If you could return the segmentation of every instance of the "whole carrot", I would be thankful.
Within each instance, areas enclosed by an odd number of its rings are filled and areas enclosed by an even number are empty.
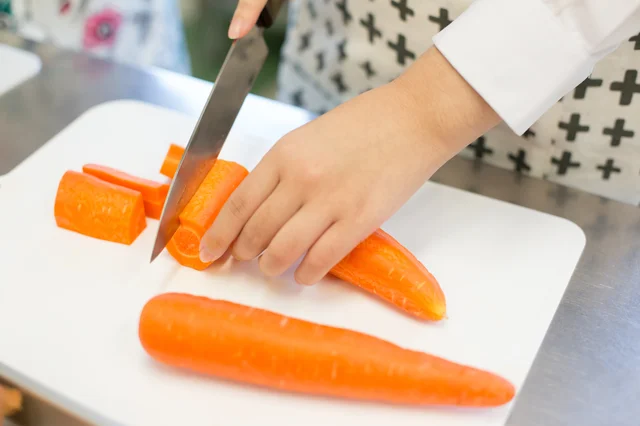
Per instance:
[[[369,400],[396,404],[492,407],[507,403],[514,397],[515,391],[512,384],[497,375],[420,352],[409,350],[372,336],[350,330],[322,325],[231,302],[178,293],[167,293],[153,297],[142,309],[139,324],[139,339],[144,350],[157,361],[172,366],[225,379],[284,391],[358,400]]]

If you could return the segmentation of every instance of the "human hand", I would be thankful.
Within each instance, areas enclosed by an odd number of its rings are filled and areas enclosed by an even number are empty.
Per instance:
[[[431,49],[416,65],[420,65],[393,82],[358,96],[320,117],[293,131],[278,141],[257,166],[233,193],[200,243],[202,261],[214,261],[231,249],[231,253],[237,260],[250,260],[260,256],[259,265],[264,274],[271,276],[281,275],[302,257],[302,261],[295,273],[295,279],[301,284],[313,284],[319,280],[360,242],[373,232],[390,216],[441,166],[457,152],[497,122],[497,116],[450,67],[437,50]]]
[[[239,0],[231,22],[229,28],[228,37],[232,39],[236,39],[244,37],[252,28],[256,24],[259,17],[267,2],[267,0]]]

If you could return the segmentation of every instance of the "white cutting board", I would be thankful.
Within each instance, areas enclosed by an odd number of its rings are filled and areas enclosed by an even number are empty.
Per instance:
[[[15,372],[59,393],[70,410],[94,413],[124,425],[249,425],[253,424],[302,425],[432,425],[447,426],[504,425],[512,404],[493,409],[405,408],[286,394],[223,382],[157,366],[142,350],[137,339],[137,319],[142,306],[152,295],[169,291],[191,292],[258,306],[301,318],[366,332],[405,346],[496,372],[521,387],[583,249],[586,237],[576,225],[563,219],[429,182],[383,227],[411,250],[440,281],[448,301],[448,319],[438,324],[421,323],[351,286],[330,278],[308,289],[295,285],[290,275],[274,280],[263,279],[254,263],[201,273],[178,266],[165,251],[152,266],[148,262],[158,222],[149,220],[147,231],[131,246],[102,242],[56,228],[52,208],[58,180],[67,168],[79,170],[84,162],[96,162],[159,179],[158,170],[170,142],[186,142],[196,118],[134,102],[115,102],[91,109],[13,171],[0,194],[0,222],[4,224],[0,252],[0,367]],[[247,121],[257,109],[246,107],[220,157],[238,161],[251,169],[275,140],[256,137],[262,130]],[[273,109],[262,109],[267,121]]]
[[[4,44],[0,44],[0,95],[1,95],[37,74],[41,68],[41,62],[38,56],[30,52],[24,51]]]

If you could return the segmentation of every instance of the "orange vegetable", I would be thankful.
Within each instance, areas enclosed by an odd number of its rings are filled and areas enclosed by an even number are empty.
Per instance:
[[[170,184],[158,182],[134,176],[128,173],[106,166],[94,164],[85,164],[83,167],[83,172],[97,177],[105,181],[132,189],[138,191],[142,194],[144,201],[155,203],[163,203],[167,196]]]
[[[144,350],[158,362],[175,367],[228,380],[285,391],[359,400],[367,400],[398,404],[490,407],[505,404],[514,397],[515,390],[512,384],[500,376],[425,353],[406,349],[372,336],[350,330],[322,325],[231,302],[178,293],[169,293],[156,296],[147,302],[142,311],[139,322],[139,339]]]
[[[413,254],[387,233],[379,229],[362,242],[341,261],[331,269],[330,274],[345,281],[358,286],[384,299],[409,313],[422,319],[437,320],[444,318],[446,311],[446,304],[445,297],[437,280]]]
[[[0,385],[0,425],[2,424],[2,420],[5,416],[9,416],[13,415],[22,409],[22,395],[18,389],[7,388]]]
[[[218,159],[194,195],[179,216],[180,225],[167,245],[168,252],[181,264],[197,270],[203,270],[212,263],[200,262],[199,253],[200,241],[206,231],[211,225],[226,201],[249,172],[241,165],[237,163]]]
[[[169,148],[164,161],[160,169],[160,173],[172,179],[174,176],[184,153],[185,149],[182,147],[175,144],[171,144]]]
[[[140,192],[125,187],[110,183],[88,174],[71,171],[66,171],[60,181],[55,199],[54,212],[56,222],[59,227],[99,239],[130,245],[146,227],[146,220],[142,196]]]
[[[144,207],[146,216],[155,219],[159,220],[161,216],[164,205],[164,200],[160,203],[155,203],[147,201],[144,201]]]

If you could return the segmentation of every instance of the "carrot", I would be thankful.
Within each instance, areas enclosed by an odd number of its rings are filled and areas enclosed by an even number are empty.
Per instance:
[[[174,176],[184,153],[185,149],[182,147],[175,144],[171,144],[168,150],[165,158],[160,170],[160,173],[172,179]]]
[[[512,384],[498,375],[421,352],[410,350],[372,336],[342,328],[327,326],[232,302],[179,293],[167,293],[151,298],[143,308],[139,320],[139,339],[145,352],[159,363],[227,380],[290,392],[326,396],[356,400],[368,400],[395,404],[491,407],[508,403],[516,392]]]
[[[128,173],[106,166],[94,164],[85,164],[83,167],[83,172],[94,176],[108,182],[129,188],[141,192],[144,201],[155,203],[163,203],[167,196],[170,184],[158,182],[134,176]]]
[[[329,271],[331,275],[362,288],[395,305],[407,312],[419,318],[430,320],[439,320],[445,317],[446,309],[446,303],[444,294],[437,280],[413,254],[387,233],[379,229],[355,248],[340,262]]]
[[[167,245],[167,250],[180,264],[198,270],[202,270],[209,266],[211,262],[205,263],[199,260],[199,249],[200,241],[206,231],[212,224],[226,201],[249,172],[241,165],[237,163],[218,159],[194,195],[179,216],[180,225]]]
[[[155,203],[148,201],[144,201],[144,207],[146,216],[153,219],[160,219],[164,205],[164,200],[159,203]]]
[[[56,222],[59,227],[99,239],[130,245],[146,227],[146,221],[142,196],[140,192],[104,181],[92,175],[71,171],[67,171],[60,180],[55,200],[54,213]]]
[[[3,417],[12,415],[19,411],[22,407],[22,394],[16,389],[12,389],[0,386],[0,424]]]

